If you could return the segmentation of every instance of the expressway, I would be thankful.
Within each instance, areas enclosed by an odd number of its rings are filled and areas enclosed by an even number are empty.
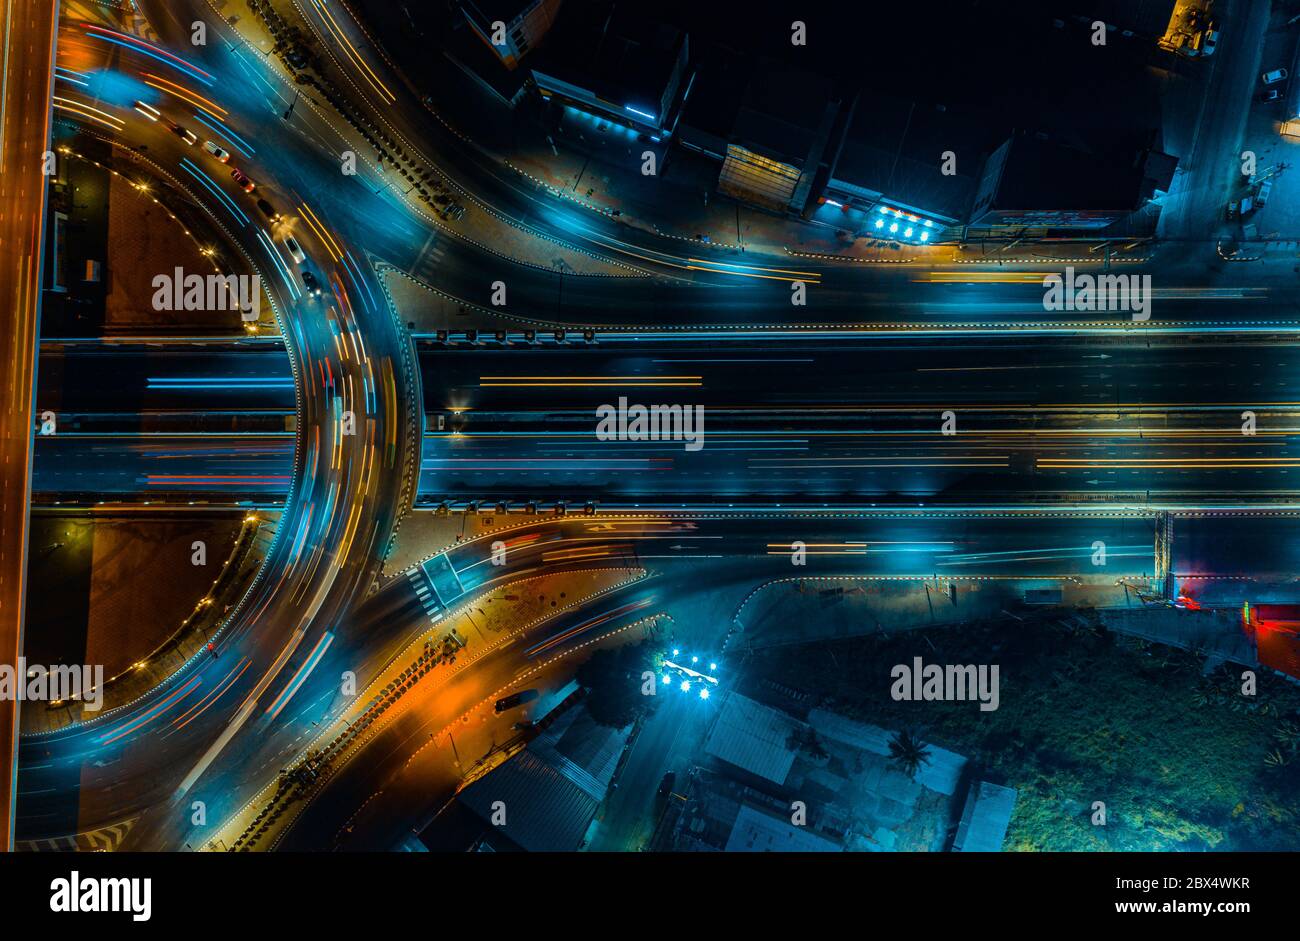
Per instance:
[[[757,258],[701,263],[540,201],[516,182],[471,179],[489,207],[541,234],[636,266],[630,278],[585,277],[509,260],[470,231],[441,223],[387,185],[349,127],[322,105],[203,3],[142,3],[158,45],[85,23],[64,21],[58,59],[71,80],[60,126],[113,140],[118,166],[185,193],[243,248],[250,267],[262,273],[287,345],[241,349],[238,365],[212,353],[203,361],[160,351],[97,366],[85,352],[49,392],[86,429],[40,442],[37,475],[54,492],[132,495],[164,460],[171,478],[202,481],[170,491],[182,500],[213,494],[225,477],[273,477],[286,513],[261,577],[219,634],[219,657],[202,657],[148,696],[65,731],[23,740],[19,831],[31,839],[137,819],[129,845],[141,848],[199,846],[207,837],[190,829],[189,801],[203,799],[214,822],[234,814],[344,708],[337,678],[349,669],[364,683],[427,627],[429,611],[408,578],[396,580],[360,608],[398,518],[419,492],[428,499],[600,499],[604,505],[637,504],[667,490],[675,503],[758,497],[765,506],[800,480],[814,505],[868,493],[883,503],[960,492],[962,502],[1018,492],[1033,474],[1052,492],[1181,496],[1194,506],[1205,489],[1269,501],[1286,492],[1293,405],[1284,378],[1291,347],[1250,346],[1242,328],[1291,332],[1297,299],[1289,282],[1227,266],[1198,282],[1160,286],[1152,333],[1175,328],[1208,342],[1177,347],[1034,341],[1040,326],[1075,331],[1098,318],[1043,312],[1041,271],[943,272]],[[590,563],[660,567],[669,574],[634,599],[667,605],[664,584],[674,584],[673,609],[687,610],[710,585],[750,582],[790,566],[779,545],[802,538],[835,544],[834,571],[928,575],[943,565],[1008,577],[1086,572],[1095,539],[1117,547],[1117,576],[1149,571],[1150,520],[1134,511],[1075,512],[1068,527],[1012,506],[994,511],[994,529],[897,512],[869,538],[920,552],[862,545],[865,514],[571,519],[533,519],[519,525],[523,545],[509,576]],[[387,303],[379,264],[429,283],[468,308],[447,328],[548,323],[720,327],[738,336],[818,325],[936,331],[964,324],[1028,333],[984,342],[980,367],[969,366],[972,343],[903,347],[790,341],[763,356],[729,345],[639,341],[560,351],[478,350],[415,349]],[[636,443],[642,468],[613,468],[593,438],[594,408],[625,393],[706,406],[708,442],[700,452]],[[226,145],[288,222],[326,292],[312,297],[273,227],[219,165],[131,105],[138,100]],[[1215,557],[1216,545],[1250,545],[1255,518],[1220,512],[1207,517],[1233,538],[1202,537],[1214,574],[1241,574],[1251,560]],[[372,782],[363,775],[322,806],[323,821],[302,839],[328,838]],[[448,553],[468,592],[489,589],[481,538]],[[410,95],[377,103],[362,95],[375,118],[431,133]],[[511,654],[466,688],[482,690],[520,667]],[[1229,418],[1248,404],[1256,410],[1261,431],[1247,439]],[[511,303],[493,312],[488,299],[493,281],[507,281]],[[214,41],[192,48],[189,24],[205,18]],[[254,423],[287,417],[293,428],[242,435]],[[790,306],[790,281],[809,284],[809,306]],[[345,150],[363,154],[356,178],[339,172]],[[959,433],[941,436],[938,412],[955,409]],[[208,435],[214,409],[243,424]],[[681,578],[707,561],[721,568],[715,579]],[[96,395],[91,376],[122,377]],[[1095,435],[1104,421],[1105,444],[1066,440]],[[583,378],[538,386],[535,376]]]
[[[102,775],[98,788],[67,780],[58,792],[62,816],[98,818],[97,801],[115,802],[129,782],[137,787],[132,809],[154,806],[160,827],[172,818],[167,798],[178,801],[227,748],[238,748],[261,699],[301,647],[310,651],[371,578],[393,522],[409,498],[408,453],[415,424],[409,346],[380,297],[373,271],[352,250],[348,230],[332,228],[329,210],[296,195],[316,191],[296,171],[296,130],[275,116],[266,125],[277,133],[258,135],[257,161],[244,164],[255,179],[279,181],[266,189],[283,205],[292,197],[301,215],[313,218],[296,235],[327,289],[321,298],[305,293],[274,243],[263,241],[247,212],[257,212],[231,181],[219,182],[220,168],[158,122],[131,110],[132,100],[169,101],[160,113],[179,117],[174,91],[211,103],[206,94],[248,85],[247,64],[225,44],[196,49],[197,62],[99,25],[65,20],[61,27],[58,62],[71,85],[63,117],[136,148],[121,166],[186,192],[212,215],[213,224],[235,233],[262,277],[287,341],[294,382],[297,443],[293,493],[262,574],[217,634],[222,657],[197,659],[152,694],[115,712],[114,721],[127,728],[146,726],[153,717],[201,684],[221,685],[221,699],[209,701],[204,723],[191,723],[164,744],[155,737],[136,754],[145,769],[165,763],[175,776],[142,775],[155,781],[120,779],[120,750],[140,743],[103,735],[94,724],[24,741],[23,764],[37,774],[58,754],[78,754]],[[172,49],[188,47],[189,22],[169,18]],[[276,95],[274,71],[259,63],[252,77]],[[220,127],[220,113],[189,105]],[[36,808],[19,816],[39,820],[50,815]],[[245,668],[228,675],[227,666],[243,662]],[[135,272],[147,282],[152,272]]]
[[[854,514],[732,514],[674,518],[629,516],[514,519],[501,528],[450,546],[428,575],[397,578],[347,616],[331,621],[329,643],[305,645],[286,661],[281,680],[260,703],[252,735],[233,740],[211,772],[194,785],[191,798],[204,801],[214,822],[233,814],[353,702],[338,689],[343,671],[354,671],[359,690],[446,613],[469,603],[482,607],[484,594],[519,579],[589,568],[645,569],[655,576],[565,615],[576,619],[654,595],[653,611],[667,613],[683,624],[719,607],[718,597],[738,599],[771,577],[829,574],[921,579],[1039,579],[1148,577],[1152,569],[1153,521],[1149,515],[1104,510],[1057,513],[1010,508],[996,511],[884,511]],[[253,668],[255,649],[242,642],[224,644],[207,669],[186,677],[144,710],[123,708],[65,734],[23,739],[21,838],[44,838],[133,819],[151,808],[163,807],[188,769],[193,740],[219,733]],[[1174,565],[1181,576],[1215,576],[1223,604],[1258,599],[1256,579],[1290,579],[1274,547],[1300,546],[1300,517],[1202,513],[1177,520]],[[456,681],[465,687],[440,708],[473,705],[528,665],[528,644],[515,644],[506,659],[490,659]],[[175,809],[160,822],[132,834],[133,846],[200,845],[212,832],[188,827],[188,815]],[[451,570],[463,592],[430,605],[427,585]],[[359,770],[339,780],[345,794],[354,796],[377,782]],[[789,546],[797,540],[811,543],[807,567],[792,569]],[[509,561],[503,570],[488,564],[494,539],[506,541]],[[273,722],[265,715],[304,670],[305,675]],[[346,795],[329,805],[340,824],[357,809]],[[1108,546],[1108,562],[1100,571],[1093,563],[1093,544],[1100,539]],[[606,625],[611,631],[647,613],[639,610]],[[305,831],[304,840],[327,839],[336,828]],[[562,622],[546,622],[547,635],[563,633]],[[586,635],[556,649],[577,651]],[[445,712],[434,711],[417,722],[421,728]],[[726,627],[710,614],[709,629]],[[478,654],[473,635],[468,652]]]
[[[46,157],[50,144],[50,108],[58,3],[47,0],[12,0],[6,3],[3,27],[3,69],[0,73],[0,291],[8,316],[0,333],[0,360],[5,374],[0,397],[0,462],[4,468],[0,476],[0,661],[15,664],[22,653],[27,569],[28,516],[33,452],[34,404],[40,324],[41,276],[45,242]],[[0,852],[12,849],[17,770],[18,703],[6,700],[0,703]]]
[[[989,336],[981,339],[878,343],[625,344],[571,351],[470,350],[422,355],[426,409],[444,418],[442,430],[427,421],[421,494],[513,500],[528,499],[599,500],[602,505],[857,505],[920,499],[941,503],[1127,498],[1158,503],[1191,503],[1228,490],[1244,500],[1291,502],[1297,402],[1290,377],[1298,364],[1295,346],[1201,343],[1157,346],[1131,342],[1031,341]],[[621,401],[701,408],[703,437],[692,443],[678,440],[597,440],[597,409]],[[1253,434],[1242,434],[1242,412],[1255,414]]]
[[[367,45],[351,15],[324,16],[322,8],[304,6],[305,25],[331,54],[324,57],[324,73],[420,166],[466,191],[477,207],[460,223],[443,222],[412,197],[402,195],[349,124],[318,100],[317,90],[297,87],[255,42],[264,36],[252,17],[212,26],[220,38],[198,52],[221,83],[211,92],[222,119],[200,110],[200,130],[217,126],[235,131],[217,141],[240,141],[273,204],[288,211],[287,230],[311,235],[314,222],[299,207],[308,193],[312,209],[373,260],[431,286],[464,309],[420,329],[543,328],[557,324],[623,329],[716,327],[745,334],[757,329],[835,325],[900,328],[999,328],[1021,330],[1095,324],[1127,330],[1296,329],[1300,303],[1289,269],[1226,264],[1161,276],[1160,258],[1111,266],[1122,273],[1154,273],[1152,321],[1135,326],[1127,315],[1044,310],[1042,276],[1060,264],[993,261],[983,265],[847,265],[809,259],[730,255],[697,259],[678,242],[630,228],[535,191],[496,167],[419,105],[382,61],[366,63],[366,78],[352,53]],[[138,147],[140,117],[128,109],[138,97],[182,123],[196,124],[174,98],[138,81],[139,71],[108,63],[74,36],[60,44],[89,78],[80,96],[126,120],[118,135]],[[480,224],[505,222],[508,232],[588,255],[620,258],[632,267],[621,277],[579,273],[551,258],[517,259],[496,248]],[[165,45],[188,49],[188,24],[210,12],[204,3],[164,4],[154,1],[141,6]],[[358,155],[357,174],[342,176],[339,156],[346,150]],[[808,285],[808,304],[792,307],[790,281]],[[497,281],[506,284],[508,302],[497,308],[490,300]],[[350,272],[364,261],[357,249],[344,265]],[[160,152],[180,152],[173,138]]]
[[[984,505],[1011,502],[1065,504],[1095,501],[1168,506],[1220,505],[1225,492],[1240,504],[1292,505],[1298,403],[1290,377],[1300,372],[1300,346],[1204,338],[1138,342],[1116,338],[986,338],[919,338],[910,342],[789,340],[671,343],[619,337],[564,349],[504,348],[497,344],[451,348],[426,340],[418,348],[425,428],[417,500],[423,505],[596,503],[603,509],[708,507],[714,500],[736,506]],[[272,341],[247,350],[86,343],[60,350],[42,382],[42,403],[58,409],[66,433],[39,441],[35,488],[42,499],[281,501],[293,471],[293,434],[285,428],[293,391],[284,350]],[[701,407],[704,424],[698,451],[676,440],[598,440],[596,410],[623,397],[631,404]],[[1243,434],[1243,411],[1255,414],[1253,434]],[[953,412],[953,435],[943,434],[944,412]]]
[[[425,74],[423,43],[402,16],[375,16],[364,25],[348,4],[295,5],[295,18],[322,52],[321,74],[423,168],[434,170],[470,203],[472,211],[504,219],[548,239],[618,259],[671,280],[636,286],[551,274],[548,284],[519,283],[521,272],[497,273],[510,284],[509,314],[539,322],[646,327],[711,325],[744,331],[767,325],[868,324],[955,326],[964,324],[1024,329],[1034,324],[1101,322],[1122,327],[1124,318],[1043,310],[1042,274],[1060,267],[1059,263],[1017,263],[994,255],[987,264],[941,265],[919,258],[916,264],[839,264],[784,254],[771,256],[699,246],[684,247],[681,242],[576,206],[509,170],[433,110],[440,88],[427,100],[391,58],[419,62],[414,71]],[[1238,327],[1251,323],[1296,325],[1300,304],[1289,263],[1264,266],[1195,261],[1177,252],[1150,258],[1149,263],[1112,266],[1123,273],[1152,273],[1155,294],[1151,328],[1193,324]],[[438,270],[439,286],[469,304],[487,305],[491,276],[462,294],[456,286],[457,271],[449,263]],[[802,279],[810,286],[807,307],[791,307],[789,281]]]
[[[512,724],[519,714],[494,715],[488,705],[507,690],[529,687],[548,695],[561,689],[571,672],[552,662],[537,664],[533,651],[545,646],[548,654],[564,659],[599,645],[634,642],[646,635],[641,622],[649,611],[668,619],[655,637],[702,651],[722,650],[735,603],[767,580],[824,573],[917,581],[933,570],[936,581],[978,585],[989,580],[1096,576],[1089,555],[1090,539],[1101,538],[1114,549],[1105,578],[1142,578],[1151,562],[1151,520],[1079,516],[1071,519],[956,514],[946,519],[894,513],[850,519],[750,518],[645,521],[623,520],[547,522],[502,536],[511,548],[507,575],[488,565],[483,543],[455,547],[446,557],[472,597],[467,668],[433,674],[413,687],[404,708],[358,748],[295,813],[291,830],[272,845],[285,850],[378,850],[396,846],[413,821],[427,820],[451,795],[468,766],[519,736]],[[539,624],[528,624],[503,647],[495,634],[476,635],[491,608],[537,571],[562,572],[577,557],[581,566],[650,572],[617,590]],[[1269,566],[1262,553],[1234,554],[1262,533],[1254,521],[1227,524],[1238,536],[1231,552],[1216,552],[1197,521],[1188,521],[1189,544],[1202,563],[1262,571]],[[394,619],[420,620],[411,637],[427,627],[407,580],[397,580],[356,613],[367,631],[386,631]],[[811,527],[827,536],[805,569],[792,569],[784,547]],[[325,667],[314,691],[341,709],[346,705],[326,684],[336,672]],[[1258,590],[1226,576],[1218,583],[1235,599]],[[313,748],[330,739],[313,728]],[[1291,520],[1289,542],[1300,532]],[[552,648],[546,638],[564,638]],[[1266,524],[1267,535],[1283,535]],[[1201,578],[1196,591],[1209,590]]]

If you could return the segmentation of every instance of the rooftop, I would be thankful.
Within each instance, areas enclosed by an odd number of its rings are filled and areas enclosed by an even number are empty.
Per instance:
[[[953,846],[954,852],[997,852],[1001,850],[1015,805],[1017,790],[980,780],[973,785],[965,805]]]
[[[1099,20],[1116,27],[1120,32],[1127,31],[1144,38],[1158,38],[1163,35],[1176,5],[1176,0],[1058,0],[1058,2],[1043,4],[1047,9],[1059,16],[1082,17],[1090,23]]]
[[[498,831],[524,850],[532,852],[564,852],[578,850],[608,787],[630,729],[617,730],[596,724],[584,708],[568,709],[539,737],[492,772],[468,785],[459,795],[459,800],[483,820],[491,821],[494,803],[503,801],[507,809],[506,822]]]
[[[998,209],[1066,209],[1082,211],[1133,210],[1140,204],[1144,178],[1144,166],[1025,135],[1017,135],[1011,139],[992,206]]]
[[[799,166],[807,159],[814,146],[828,131],[837,109],[833,83],[820,75],[768,63],[754,70],[735,120],[733,132],[736,142],[769,156],[792,160]]]
[[[563,5],[548,43],[534,64],[534,70],[588,90],[611,104],[656,109],[672,79],[683,46],[687,40],[686,33],[670,25],[655,22],[632,13],[629,6],[609,3],[580,3]]]
[[[778,785],[783,784],[794,762],[795,755],[788,745],[791,735],[803,724],[787,715],[734,692],[727,697],[706,743],[706,752],[710,755]]]
[[[842,846],[801,826],[795,826],[788,819],[776,817],[746,802],[741,806],[736,818],[735,823],[724,849],[728,852],[839,852],[843,850]]]
[[[481,23],[490,23],[499,20],[507,24],[539,2],[539,0],[460,0],[460,6],[469,14],[473,14]]]
[[[468,73],[506,102],[513,102],[522,91],[526,74],[525,70],[510,70],[493,54],[478,35],[459,22],[444,44],[444,54]]]
[[[964,117],[938,107],[905,101],[871,91],[858,95],[844,139],[831,171],[832,179],[856,188],[878,193],[920,210],[959,220],[969,207],[986,155],[1005,140],[1005,129],[991,128],[987,122]],[[948,150],[955,155],[955,174],[944,175],[940,157]]]

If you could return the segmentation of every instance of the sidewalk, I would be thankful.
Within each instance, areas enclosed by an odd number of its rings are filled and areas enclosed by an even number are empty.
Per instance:
[[[643,576],[643,572],[614,568],[594,568],[574,572],[523,577],[465,602],[434,624],[422,623],[401,649],[369,677],[364,677],[351,698],[336,694],[331,710],[343,705],[307,742],[295,746],[294,757],[286,766],[290,773],[277,776],[223,818],[215,833],[194,837],[205,850],[243,851],[274,848],[325,786],[384,731],[412,712],[466,727],[460,742],[465,755],[478,754],[495,742],[494,726],[469,727],[468,716],[491,701],[470,672],[476,664],[526,635],[531,629]],[[453,631],[466,642],[451,662],[438,656],[438,645]],[[444,729],[413,750],[407,764],[424,749],[440,749],[446,741]],[[560,587],[567,589],[567,600],[558,607],[550,607],[547,600],[561,598]],[[451,787],[465,774],[458,761]],[[468,748],[466,736],[488,737]],[[462,684],[458,695],[450,693],[451,685]],[[529,585],[526,596],[519,588]]]
[[[546,133],[537,103],[524,101],[513,113],[445,58],[425,66],[438,98],[429,104],[437,118],[492,159],[555,196],[639,231],[682,242],[682,252],[768,255],[866,263],[972,264],[986,261],[977,245],[928,245],[855,236],[871,222],[863,213],[821,206],[810,219],[799,219],[749,206],[715,191],[721,163],[635,132],[622,126],[570,110],[565,112],[553,134]],[[1087,251],[1087,243],[1026,242],[1023,246],[994,245],[997,264],[1020,262],[1102,264],[1105,256]],[[1134,247],[1123,260],[1145,260],[1150,245]],[[642,174],[643,154],[654,153],[656,174]]]
[[[1100,579],[957,579],[955,599],[946,594],[947,580],[842,576],[838,577],[792,577],[762,584],[737,610],[728,649],[748,652],[765,647],[807,644],[856,636],[1027,615],[1023,602],[1026,590],[1060,587],[1060,606],[1043,607],[1062,619],[1078,618],[1079,609],[1093,609],[1106,629],[1164,645],[1202,652],[1214,662],[1257,664],[1253,645],[1241,627],[1240,608],[1189,610],[1139,604],[1110,576]]]
[[[1125,604],[1124,591],[1111,575],[1104,579],[1052,578],[944,578],[868,576],[792,576],[762,584],[737,609],[726,648],[731,651],[841,639],[847,637],[1005,617],[1007,609],[1019,610],[1028,590],[1060,588],[1060,603],[1067,609],[1092,608]]]
[[[666,154],[661,144],[635,143],[631,149],[620,138],[593,141],[593,131],[575,132],[582,145],[602,148],[592,155],[556,136],[554,153],[547,143],[522,146],[500,160],[554,195],[648,233],[677,240],[699,252],[753,253],[820,260],[883,264],[914,263],[936,265],[1034,263],[1106,264],[1107,255],[1095,248],[1102,240],[1061,242],[1027,241],[1021,244],[968,242],[927,245],[858,236],[868,223],[861,212],[844,213],[824,206],[816,211],[814,220],[796,219],[743,204],[714,190],[720,164],[677,148]],[[1138,239],[1129,247],[1111,248],[1110,263],[1147,261],[1151,243]],[[639,151],[654,151],[659,172],[657,176],[641,175]],[[607,122],[601,134],[616,133]]]

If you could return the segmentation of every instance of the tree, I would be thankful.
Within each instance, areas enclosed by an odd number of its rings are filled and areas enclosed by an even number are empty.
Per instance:
[[[813,760],[818,761],[828,758],[829,754],[825,749],[816,733],[813,729],[800,727],[792,731],[788,737],[786,744],[787,748],[793,751],[802,751],[808,754]]]
[[[910,779],[914,779],[922,764],[928,762],[931,754],[930,750],[912,731],[904,730],[895,734],[888,744],[891,763]]]
[[[655,699],[642,693],[645,672],[655,672],[650,651],[644,641],[638,644],[599,650],[577,670],[576,681],[588,690],[586,705],[593,720],[602,725],[615,728],[624,728],[649,711]]]

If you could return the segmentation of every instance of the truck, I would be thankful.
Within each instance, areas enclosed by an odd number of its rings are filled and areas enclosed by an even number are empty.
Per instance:
[[[494,708],[495,713],[499,714],[537,699],[539,694],[537,689],[529,689],[514,693],[496,701]]]

